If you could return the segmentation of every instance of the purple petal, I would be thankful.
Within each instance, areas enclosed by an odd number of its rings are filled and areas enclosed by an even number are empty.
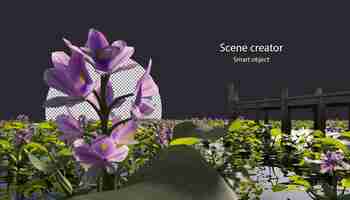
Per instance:
[[[90,29],[89,31],[88,38],[86,46],[94,51],[98,49],[101,49],[106,47],[109,46],[109,43],[104,35],[100,32],[94,29]]]
[[[126,145],[124,145],[118,148],[111,154],[107,157],[108,161],[113,162],[121,162],[126,159],[127,155],[128,155],[129,149]]]
[[[321,164],[320,168],[321,166],[320,172],[322,173],[326,173],[332,171],[332,167],[330,165],[326,164]]]
[[[116,145],[113,139],[109,137],[102,137],[104,138],[100,138],[94,141],[92,145],[91,145],[94,151],[102,158],[106,158],[110,155],[114,153],[116,150]]]
[[[135,102],[137,105],[140,104],[140,98],[149,97],[153,96],[159,93],[159,89],[158,87],[152,78],[150,74],[150,72],[152,64],[152,60],[150,59],[148,66],[145,72],[142,77],[138,80],[136,87],[136,91],[137,95],[136,94]]]
[[[152,103],[146,99],[142,99],[140,104],[138,105],[133,105],[131,112],[134,116],[135,117],[138,119],[144,118],[144,116],[146,116],[152,113],[154,110],[155,109]]]
[[[76,119],[74,119],[67,115],[66,115],[63,114],[56,117],[56,122],[59,130],[63,132],[82,132],[82,128],[81,130],[79,123]]]
[[[126,43],[123,41],[116,41],[111,45],[114,47],[116,47],[121,50],[120,51],[111,61],[109,64],[109,70],[110,68],[112,73],[122,70],[121,68],[129,63],[130,58],[134,53],[134,48],[129,46],[126,46]]]
[[[67,115],[60,115],[56,118],[56,122],[59,130],[64,133],[64,134],[60,136],[60,139],[68,142],[71,143],[75,140],[83,136],[83,131],[80,127],[80,125],[78,121],[71,117]]]
[[[87,70],[83,55],[73,50],[72,51],[72,55],[70,61],[69,60],[68,72],[71,78],[74,82],[74,87],[84,96],[92,92],[93,86],[92,88],[93,82]]]
[[[63,39],[63,40],[68,47],[73,51],[77,52],[84,56],[84,57],[89,63],[94,64],[95,64],[95,63],[91,56],[83,51],[78,47],[74,45],[68,40],[64,38]]]
[[[85,144],[86,145],[81,145],[77,147],[74,148],[74,157],[80,162],[87,165],[99,165],[102,161],[102,160],[98,154],[92,150],[92,149],[89,145]]]
[[[47,84],[48,86],[56,89],[70,96],[75,96],[76,94],[74,90],[72,81],[68,75],[67,77],[66,71],[59,68],[50,68],[52,69],[47,69],[44,73],[44,80]]]
[[[154,110],[154,106],[151,101],[149,101],[145,99],[146,100],[143,100],[139,107],[140,111],[146,115],[147,115],[151,114]]]
[[[114,129],[111,135],[114,140],[115,140],[117,144],[131,144],[135,142],[134,138],[136,133],[137,127],[137,125],[135,121],[133,120],[129,120],[125,125],[121,125]]]
[[[69,60],[70,59],[68,55],[65,52],[61,51],[56,51],[58,52],[53,52],[51,56],[54,67],[59,68],[65,69],[66,66],[68,66]]]
[[[135,68],[138,64],[134,61],[132,59],[128,59],[130,60],[127,60],[123,63],[118,66],[119,67],[113,68],[113,69],[111,73],[115,73],[128,70]]]

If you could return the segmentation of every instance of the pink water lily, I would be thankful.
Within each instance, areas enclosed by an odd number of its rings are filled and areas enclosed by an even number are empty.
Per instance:
[[[115,141],[110,137],[102,136],[97,138],[93,141],[91,145],[87,144],[81,140],[75,141],[74,150],[74,156],[81,164],[85,169],[92,167],[111,167],[113,162],[121,162],[126,159],[129,149],[126,145],[120,146],[122,147],[117,147]]]
[[[133,117],[137,119],[144,118],[144,116],[150,115],[154,110],[155,109],[151,99],[153,96],[159,93],[159,89],[158,87],[152,78],[150,74],[152,64],[152,60],[150,59],[148,66],[145,72],[142,77],[138,80],[136,87],[136,95],[134,103],[133,102],[131,113]]]
[[[70,96],[75,97],[85,97],[93,91],[94,87],[94,83],[89,74],[86,67],[86,64],[83,57],[79,52],[72,50],[71,58],[65,53],[60,51],[52,53],[52,60],[54,68],[47,69],[44,73],[44,79],[47,85],[60,91]]]
[[[87,60],[90,63],[98,70],[105,73],[113,73],[125,70],[130,69],[136,66],[136,62],[130,59],[134,52],[134,48],[126,45],[128,44],[124,41],[120,40],[115,41],[110,45],[104,34],[94,29],[90,29],[88,35],[88,39],[85,46],[80,48],[74,45],[69,41],[65,39],[64,40],[68,47],[75,50],[80,52]]]

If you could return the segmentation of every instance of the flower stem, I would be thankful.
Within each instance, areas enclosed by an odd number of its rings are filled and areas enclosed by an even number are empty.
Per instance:
[[[101,90],[100,97],[101,99],[100,104],[102,119],[101,118],[102,133],[107,135],[109,134],[108,130],[108,126],[109,114],[106,98],[106,90],[108,82],[110,75],[108,74],[103,74],[101,77]]]
[[[109,174],[106,169],[104,171],[103,169],[103,173],[102,182],[103,180],[102,187],[102,191],[114,190],[115,188],[115,175],[113,174]]]

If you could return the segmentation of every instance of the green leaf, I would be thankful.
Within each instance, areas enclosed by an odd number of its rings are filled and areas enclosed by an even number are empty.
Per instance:
[[[47,153],[48,151],[46,147],[40,144],[35,142],[30,142],[32,143],[29,143],[25,145],[25,149],[30,151],[31,152],[36,151],[43,152]]]
[[[328,137],[324,137],[326,138],[319,138],[315,139],[315,141],[320,143],[322,146],[322,148],[332,147],[335,148],[340,149],[345,153],[349,151],[348,147],[339,140],[334,138]]]
[[[1,139],[0,140],[0,148],[4,150],[8,150],[11,149],[11,145],[9,141]]]
[[[71,195],[73,192],[73,188],[69,180],[61,173],[59,169],[57,169],[56,177],[58,182],[64,191],[69,195]]]
[[[241,120],[237,119],[235,121],[231,123],[228,130],[230,131],[228,132],[232,132],[237,131],[241,128]]]
[[[51,122],[43,122],[39,123],[37,127],[40,129],[49,129],[50,130],[55,129],[55,127],[53,123]]]
[[[287,186],[283,184],[277,184],[272,186],[272,191],[275,192],[279,192],[287,189]]]
[[[65,148],[61,150],[58,152],[59,157],[60,156],[71,156],[72,154],[71,150],[67,149],[69,148]]]
[[[324,132],[323,134],[323,132],[319,130],[315,130],[312,134],[315,138],[322,138],[326,136]]]
[[[296,176],[290,176],[288,177],[294,184],[303,186],[304,187],[307,189],[309,189],[311,186],[311,184],[306,180],[302,177],[300,176],[294,175]]]
[[[196,144],[200,142],[200,139],[193,137],[186,137],[182,138],[179,138],[171,141],[170,144],[170,145],[174,146],[175,145],[192,145]]]
[[[42,161],[36,157],[36,156],[32,154],[27,151],[26,152],[30,161],[36,169],[40,170],[41,171],[46,173],[50,171],[49,165],[46,162]]]
[[[300,185],[292,184],[290,184],[286,187],[288,188],[284,191],[306,191],[301,189],[300,190]]]
[[[272,130],[271,128],[271,136],[276,137],[282,135],[282,133],[281,129],[277,128],[273,128]]]
[[[350,131],[346,131],[341,133],[340,132],[341,136],[340,135],[339,139],[343,139],[350,140]]]
[[[23,129],[27,127],[27,125],[22,122],[12,121],[8,122],[6,122],[3,127],[4,130],[6,131],[10,131],[14,129],[16,130],[21,129]]]
[[[341,180],[341,184],[343,186],[341,187],[350,188],[350,177],[346,178],[344,178]]]

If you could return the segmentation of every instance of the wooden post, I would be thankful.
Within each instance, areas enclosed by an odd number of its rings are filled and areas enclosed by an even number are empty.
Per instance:
[[[230,114],[232,114],[233,110],[233,101],[234,97],[233,99],[234,91],[234,83],[229,83],[225,89],[225,111],[229,113]]]
[[[348,106],[348,130],[350,130],[350,103]]]
[[[269,123],[269,113],[267,109],[264,109],[264,123],[267,124]]]
[[[260,116],[260,108],[258,102],[256,105],[256,112],[255,121],[258,125],[259,122]]]
[[[322,88],[317,88],[315,92],[315,96],[319,98],[317,105],[314,106],[314,129],[316,130],[320,130],[323,132],[325,131],[326,125],[326,106],[324,103],[322,95],[323,93]]]
[[[281,98],[281,103],[282,121],[282,132],[288,134],[292,133],[291,132],[291,123],[290,114],[288,106],[288,88],[284,88],[282,89]]]
[[[230,83],[227,87],[227,92],[226,90],[227,95],[226,106],[227,112],[232,116],[233,120],[237,118],[240,114],[239,101],[239,81],[235,81],[234,83]]]

